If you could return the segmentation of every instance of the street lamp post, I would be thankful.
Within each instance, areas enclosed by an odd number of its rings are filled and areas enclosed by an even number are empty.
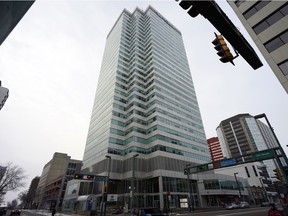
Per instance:
[[[132,191],[131,195],[130,210],[130,214],[131,214],[134,207],[134,194],[135,188],[134,188],[135,168],[135,158],[139,156],[139,154],[135,154],[134,156],[133,154],[132,167],[132,172],[131,187],[131,193]]]
[[[111,168],[111,156],[107,155],[105,156],[108,160],[108,173],[106,181],[104,183],[104,187],[102,195],[102,202],[100,215],[103,216],[103,215],[106,216],[106,204],[108,196],[107,197],[108,191],[108,187],[110,174]],[[105,195],[106,192],[106,197]]]
[[[267,192],[265,187],[264,186],[262,178],[259,178],[262,188],[264,191],[267,203],[268,201],[269,203],[269,200]]]
[[[242,196],[241,191],[238,180],[236,176],[238,173],[237,171],[235,174],[234,172],[234,175],[239,192],[240,200],[241,202],[242,200]]]

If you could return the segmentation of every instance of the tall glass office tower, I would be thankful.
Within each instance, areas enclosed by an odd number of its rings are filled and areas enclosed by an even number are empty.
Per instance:
[[[135,206],[156,206],[162,208],[168,204],[168,194],[170,202],[179,207],[181,198],[186,197],[188,193],[187,178],[183,171],[187,164],[193,165],[206,163],[210,161],[210,156],[202,121],[180,31],[176,28],[154,9],[150,6],[144,11],[137,8],[133,13],[124,10],[108,35],[93,108],[84,156],[82,172],[100,175],[110,175],[109,194],[117,194],[117,200],[120,204],[128,206],[132,175],[135,176]],[[109,159],[112,164],[109,169]],[[197,202],[196,190],[194,195]]]

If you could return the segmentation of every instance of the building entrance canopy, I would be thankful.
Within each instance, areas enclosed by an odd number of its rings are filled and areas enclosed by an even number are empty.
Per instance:
[[[78,196],[77,201],[78,202],[89,201],[87,200],[95,201],[96,199],[95,195],[84,195],[82,196]]]

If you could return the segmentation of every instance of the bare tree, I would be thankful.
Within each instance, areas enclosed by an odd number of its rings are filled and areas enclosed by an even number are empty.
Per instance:
[[[25,180],[26,178],[26,176],[24,174],[24,170],[20,167],[16,165],[13,165],[12,162],[8,162],[6,165],[2,166],[2,171],[0,181],[0,194],[5,194],[9,191],[16,191],[20,188],[25,186],[24,178]]]
[[[23,208],[27,208],[28,206],[27,195],[28,191],[26,190],[27,191],[23,191],[18,194],[18,199],[20,202],[20,206]]]

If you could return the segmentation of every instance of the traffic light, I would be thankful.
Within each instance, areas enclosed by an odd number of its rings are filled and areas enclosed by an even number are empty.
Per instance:
[[[214,48],[218,51],[217,54],[218,55],[221,57],[220,60],[220,61],[224,63],[231,62],[234,66],[233,58],[234,60],[234,58],[224,39],[225,38],[221,35],[216,35],[218,34],[214,33],[216,37],[212,42],[215,46]]]
[[[83,179],[83,176],[85,175],[79,174],[75,174],[74,177],[74,179]]]
[[[277,168],[273,170],[276,177],[276,178],[282,182],[284,182],[284,178],[279,168]]]
[[[179,4],[184,10],[185,10],[189,9],[187,13],[192,17],[194,18],[195,17],[198,15],[199,15],[199,11],[197,7],[194,4],[193,6],[193,1],[182,0]]]
[[[221,34],[225,36],[226,40],[230,43],[237,52],[237,56],[234,57],[234,59],[239,56],[239,53],[254,70],[255,70],[264,65],[263,64],[252,47],[243,35],[229,18],[216,2],[215,0],[180,0],[179,5],[185,10],[189,9],[188,14],[193,17],[196,17],[199,13],[212,24]],[[179,2],[179,0],[174,1]]]

